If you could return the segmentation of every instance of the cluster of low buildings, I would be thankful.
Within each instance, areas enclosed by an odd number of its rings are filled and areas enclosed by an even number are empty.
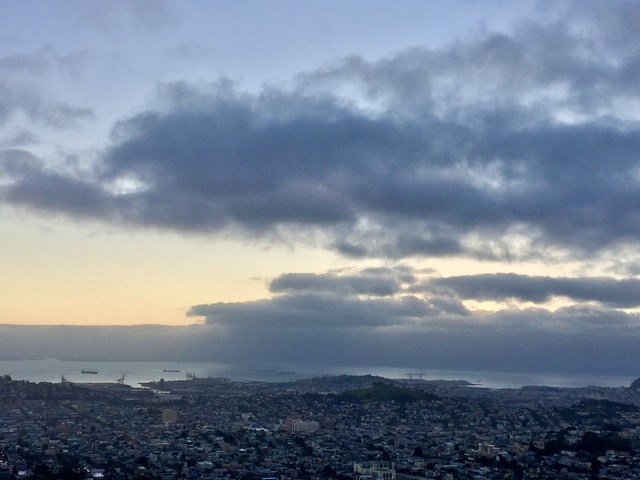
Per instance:
[[[70,384],[32,383],[0,378],[0,478],[143,479],[286,480],[290,479],[387,480],[505,478],[628,479],[640,477],[640,394],[631,388],[620,388],[488,390],[455,382],[393,381],[367,376],[342,376],[283,383],[238,383],[222,379],[197,379],[181,382],[166,382],[141,390],[118,384]],[[345,396],[343,391],[365,391],[383,381],[422,395],[401,399]]]

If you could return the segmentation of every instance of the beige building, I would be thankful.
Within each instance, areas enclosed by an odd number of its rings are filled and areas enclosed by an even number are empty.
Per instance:
[[[162,414],[162,422],[166,425],[171,424],[175,424],[177,421],[177,410],[173,409],[163,409]]]
[[[354,472],[357,478],[361,480],[369,479],[386,480],[396,480],[396,471],[394,462],[368,462],[364,463],[354,463]]]
[[[284,429],[290,433],[314,432],[319,429],[319,423],[315,421],[305,421],[301,419],[297,418],[289,418],[291,417],[285,419],[284,424]]]

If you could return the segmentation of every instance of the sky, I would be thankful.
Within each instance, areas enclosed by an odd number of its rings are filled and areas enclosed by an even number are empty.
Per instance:
[[[166,359],[412,367],[638,374],[640,330],[640,6],[636,1],[372,0],[285,1],[35,0],[28,2],[0,0],[0,262],[0,357]]]

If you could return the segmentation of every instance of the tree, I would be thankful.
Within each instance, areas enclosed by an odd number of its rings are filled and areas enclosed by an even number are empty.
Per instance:
[[[327,465],[326,465],[323,470],[322,472],[324,476],[334,478],[338,477],[337,476],[337,472],[331,466]]]

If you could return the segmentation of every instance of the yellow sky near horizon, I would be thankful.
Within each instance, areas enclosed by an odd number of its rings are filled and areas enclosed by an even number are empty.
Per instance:
[[[0,289],[3,293],[3,307],[0,313],[0,324],[58,324],[117,325],[155,323],[173,325],[184,325],[199,322],[198,318],[185,316],[191,306],[202,303],[246,301],[268,296],[267,281],[288,270],[313,271],[332,267],[335,255],[320,250],[297,246],[295,250],[280,246],[271,247],[212,237],[182,236],[172,233],[124,230],[98,224],[92,225],[50,221],[29,217],[23,219],[3,217],[3,235],[0,244],[3,272],[0,278]]]

